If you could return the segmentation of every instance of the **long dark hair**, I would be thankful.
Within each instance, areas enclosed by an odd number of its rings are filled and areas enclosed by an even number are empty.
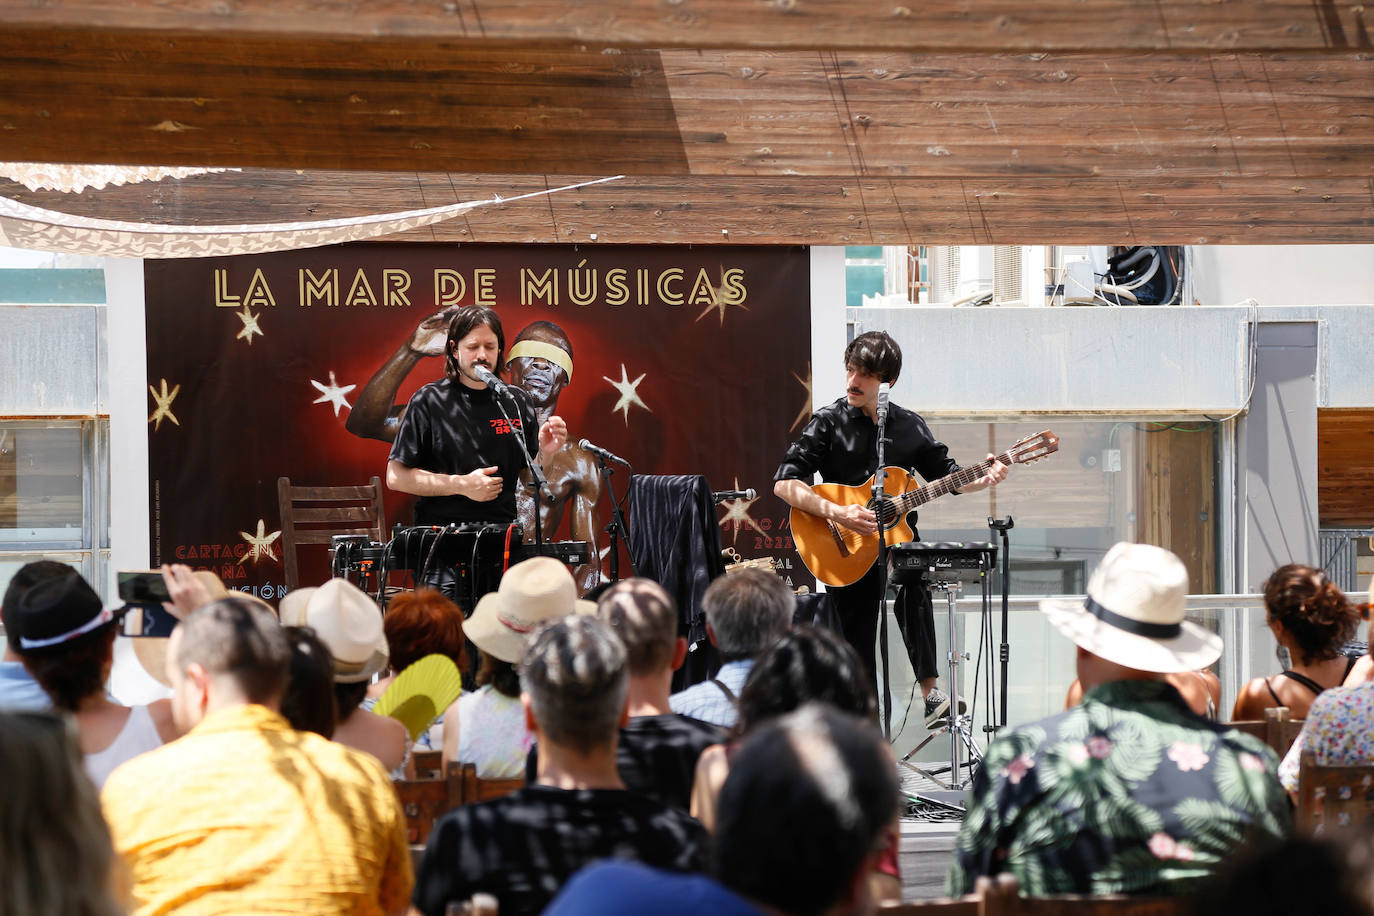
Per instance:
[[[450,321],[445,349],[445,375],[450,380],[457,380],[460,375],[458,364],[452,353],[453,347],[477,327],[485,325],[490,328],[497,337],[499,350],[493,372],[501,366],[506,347],[503,328],[499,317],[493,309],[483,306],[474,305],[461,308],[455,313]]]

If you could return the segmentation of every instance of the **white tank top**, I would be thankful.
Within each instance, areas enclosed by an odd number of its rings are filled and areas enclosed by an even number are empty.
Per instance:
[[[470,693],[464,693],[458,701],[459,735],[458,761],[475,763],[478,777],[487,779],[524,777],[526,757],[533,743],[533,735],[526,729],[523,707],[519,698],[507,697],[488,685]]]
[[[102,787],[111,772],[120,765],[134,757],[161,746],[162,742],[147,706],[134,706],[124,727],[107,748],[101,751],[85,755],[83,763],[86,771],[98,790]]]

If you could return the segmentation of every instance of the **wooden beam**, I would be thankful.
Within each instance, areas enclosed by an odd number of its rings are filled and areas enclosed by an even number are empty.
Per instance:
[[[450,46],[442,42],[237,39],[198,34],[169,40],[145,34],[13,29],[0,33],[0,159],[136,164],[513,173],[874,177],[1302,178],[1374,175],[1374,56],[1364,52],[1047,54],[1013,55],[724,51],[624,52]]]
[[[1314,179],[1300,183],[1271,179],[1168,179],[1124,181],[1096,179],[849,179],[789,177],[635,177],[551,196],[481,208],[455,220],[393,238],[418,241],[527,243],[802,244],[1233,244],[1374,243],[1374,184],[1368,179]],[[204,225],[342,218],[525,193],[580,180],[578,176],[485,175],[247,170],[68,194],[34,192],[0,180],[0,193],[25,203],[82,216]]]
[[[231,3],[196,0],[168,4],[159,0],[75,0],[57,3],[0,0],[0,19],[10,27],[136,31],[167,36],[191,31],[295,39],[307,36],[328,39],[416,38],[428,41],[517,42],[528,44],[580,44],[626,48],[739,48],[855,50],[1232,50],[1354,49],[1371,47],[1365,3],[1346,0],[1234,0],[1228,2],[1109,0],[928,0],[888,4],[851,0],[459,0],[419,2],[412,0],[235,0]]]
[[[1319,520],[1322,527],[1342,527],[1365,528],[1374,527],[1374,471],[1369,462],[1370,449],[1374,446],[1374,409],[1327,409],[1319,409],[1317,435],[1318,465],[1317,469]]]

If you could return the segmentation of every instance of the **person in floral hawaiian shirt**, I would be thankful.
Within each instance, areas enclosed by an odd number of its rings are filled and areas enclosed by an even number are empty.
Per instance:
[[[1236,849],[1279,840],[1291,831],[1291,812],[1276,776],[1277,758],[1263,742],[1196,715],[1162,674],[1205,668],[1221,655],[1221,638],[1184,619],[1188,578],[1182,562],[1169,551],[1145,545],[1116,544],[1093,575],[1085,602],[1047,599],[1040,606],[1052,624],[1077,645],[1077,671],[1086,691],[1079,707],[1012,731],[990,747],[974,783],[948,878],[950,894],[971,892],[977,876],[1011,872],[1026,896],[1061,893],[1175,895],[1193,892]]]

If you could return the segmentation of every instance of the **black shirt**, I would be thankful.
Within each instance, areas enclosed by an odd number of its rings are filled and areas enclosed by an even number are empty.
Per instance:
[[[421,387],[410,400],[388,457],[408,467],[446,474],[466,474],[480,468],[496,466],[503,481],[500,495],[492,501],[479,502],[460,495],[420,497],[415,505],[415,523],[424,525],[457,522],[508,522],[516,518],[515,491],[519,472],[525,467],[525,459],[513,434],[523,432],[531,457],[538,457],[538,428],[528,396],[514,386],[503,402],[515,423],[507,423],[491,389],[473,389],[447,377]]]
[[[819,472],[823,482],[852,486],[862,484],[877,471],[877,425],[859,408],[848,405],[844,397],[816,412],[799,437],[789,448],[773,480],[798,479],[811,484],[814,473]],[[886,465],[916,472],[928,482],[956,472],[960,467],[948,454],[947,446],[934,438],[923,418],[914,412],[892,403],[889,407],[886,431],[888,440],[884,456]],[[914,511],[908,518],[914,524]]]
[[[725,741],[725,731],[717,726],[688,716],[668,714],[632,717],[620,730],[617,751],[617,768],[628,789],[685,811],[689,809],[697,761],[704,748]],[[532,784],[537,776],[538,744],[531,748],[527,760],[526,779]]]
[[[467,900],[476,891],[497,896],[501,916],[533,916],[543,910],[566,881],[584,865],[605,858],[628,859],[675,871],[704,871],[707,861],[707,834],[701,824],[683,812],[625,790],[566,790],[538,784],[490,801],[459,807],[440,818],[430,836],[417,876],[412,903],[426,916],[444,916],[447,902]]]

